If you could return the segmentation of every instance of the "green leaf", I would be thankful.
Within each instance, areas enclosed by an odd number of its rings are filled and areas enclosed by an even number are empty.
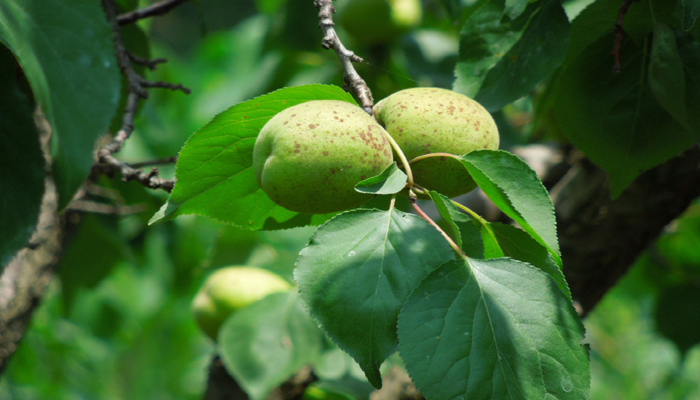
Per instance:
[[[528,17],[522,17],[515,21],[501,21],[504,4],[503,0],[493,0],[479,8],[464,25],[461,32],[459,60],[455,70],[456,81],[453,89],[471,97],[475,97],[488,73],[499,61],[506,52],[517,42],[521,35]]]
[[[397,346],[396,323],[400,309],[410,293],[434,268],[454,258],[454,254],[442,235],[426,221],[415,215],[399,211],[355,210],[338,215],[317,230],[309,244],[300,254],[294,276],[300,287],[300,293],[314,317],[338,346],[352,356],[361,366],[370,382],[376,387],[381,387],[380,364],[395,351]]]
[[[74,301],[81,290],[92,290],[111,273],[113,268],[121,262],[135,261],[130,247],[120,235],[117,229],[117,217],[88,214],[81,218],[80,225],[72,234],[70,244],[66,248],[61,258],[57,274],[61,280],[61,292],[64,302],[64,307],[70,312],[74,305]]]
[[[226,368],[253,400],[263,400],[277,387],[302,367],[314,361],[320,354],[323,342],[323,335],[311,318],[301,305],[296,291],[288,293],[274,293],[235,313],[224,322],[219,333],[219,348],[222,359]]]
[[[700,44],[690,34],[684,33],[676,32],[677,45],[678,53],[681,59],[685,76],[685,103],[688,115],[692,116],[700,114]],[[689,118],[692,129],[696,134],[700,131],[700,120],[697,118]]]
[[[668,287],[661,293],[657,302],[657,307],[655,313],[656,326],[658,331],[663,335],[673,341],[684,356],[689,349],[700,342],[700,293],[695,285],[683,284]]]
[[[431,190],[429,194],[442,218],[447,226],[446,230],[457,244],[468,256],[476,258],[483,258],[484,254],[484,244],[480,232],[480,227],[479,223],[469,216],[460,211],[452,202],[448,197]]]
[[[504,15],[512,19],[513,19],[521,15],[528,5],[533,0],[505,0],[505,4]]]
[[[560,289],[571,299],[571,294],[562,270],[557,264],[552,256],[547,249],[522,230],[516,227],[499,223],[490,223],[490,227],[496,238],[504,256],[528,263],[550,275]]]
[[[700,1],[696,0],[681,0],[683,15],[683,19],[682,24],[685,31],[692,29],[697,19],[700,15]]]
[[[649,84],[651,91],[661,106],[688,130],[689,128],[688,114],[685,103],[685,78],[682,61],[677,48],[675,36],[671,28],[664,24],[656,23],[654,29],[654,34],[650,59],[649,72]]]
[[[590,383],[588,348],[579,343],[584,339],[584,327],[572,304],[547,274],[527,264],[508,259],[477,260],[465,259],[453,261],[441,267],[424,280],[409,298],[401,312],[398,325],[399,351],[416,386],[429,398],[444,400],[517,399],[587,399]]]
[[[620,3],[613,0],[599,0],[594,2],[580,12],[571,23],[570,41],[567,51],[565,64],[570,64],[580,53],[597,40],[611,31],[614,27],[619,13]]]
[[[330,85],[310,85],[282,89],[238,104],[221,113],[188,140],[180,153],[176,171],[177,182],[169,200],[153,217],[149,223],[166,221],[180,215],[195,214],[211,218],[251,230],[288,228],[322,223],[328,219],[328,215],[299,214],[276,204],[264,193],[257,183],[252,165],[253,149],[258,133],[269,119],[286,108],[312,100],[339,100],[354,103],[352,97],[341,89]]]
[[[394,194],[406,188],[407,176],[403,171],[399,169],[395,162],[378,175],[373,177],[368,178],[356,184],[354,189],[358,192],[363,193],[382,195]]]
[[[546,247],[558,265],[562,264],[557,235],[554,208],[548,192],[533,170],[521,159],[512,153],[501,151],[479,150],[461,157],[463,163],[473,178],[489,198],[505,213],[514,220],[539,243]]]
[[[498,16],[498,2],[484,6],[466,25],[462,33],[462,42],[460,48],[460,61],[456,68],[457,79],[454,89],[473,97],[490,111],[497,110],[527,94],[543,79],[547,77],[563,62],[569,38],[570,24],[560,2],[555,0],[547,0],[531,5],[525,13],[515,21],[501,22]]]
[[[17,57],[30,83],[36,99],[53,129],[52,145],[53,173],[60,199],[60,206],[64,207],[88,175],[93,162],[93,152],[96,139],[105,132],[116,109],[119,98],[120,77],[114,52],[111,29],[99,2],[78,0],[3,0],[0,4],[0,41],[6,44]]]
[[[520,38],[487,74],[475,99],[489,110],[495,111],[527,94],[543,79],[550,75],[564,60],[569,39],[570,25],[560,1],[556,0],[547,0],[539,2],[540,7],[534,14]]]
[[[44,189],[45,165],[40,146],[38,134],[34,122],[32,101],[21,90],[17,81],[18,73],[14,59],[7,49],[0,47],[0,119],[0,222],[0,268],[8,263],[16,252],[27,245],[37,223]]]
[[[615,35],[611,33],[596,41],[580,54],[560,75],[558,97],[554,112],[558,121],[575,146],[609,173],[612,195],[616,198],[641,172],[665,161],[691,146],[697,139],[697,133],[687,131],[658,104],[648,85],[648,48],[646,44],[640,47],[628,40],[621,49],[622,71],[617,74],[612,72],[613,62],[609,54]]]

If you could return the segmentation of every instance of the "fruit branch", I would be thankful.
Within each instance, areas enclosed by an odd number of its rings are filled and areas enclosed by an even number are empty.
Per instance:
[[[332,3],[333,0],[314,0],[314,5],[319,11],[319,27],[323,33],[322,45],[326,50],[333,49],[339,58],[344,71],[345,90],[351,89],[360,101],[361,105],[366,112],[371,114],[374,103],[371,91],[364,80],[362,79],[353,66],[353,62],[362,63],[363,59],[345,47],[340,40],[334,28],[334,23],[332,17],[335,12],[335,8]]]
[[[409,164],[412,164],[422,160],[434,157],[448,157],[453,158],[461,162],[461,158],[458,156],[453,154],[447,153],[429,153],[419,156],[418,156],[413,159],[409,161]]]
[[[632,3],[640,1],[638,0],[624,0],[620,8],[615,26],[616,33],[615,37],[615,41],[613,49],[611,53],[614,57],[615,62],[613,70],[614,73],[621,73],[621,63],[620,50],[622,41],[624,37],[623,24],[625,18],[627,14]]]
[[[148,97],[147,89],[156,88],[163,88],[182,91],[186,93],[191,92],[182,85],[165,82],[156,82],[148,81],[134,69],[133,63],[144,65],[151,69],[167,60],[161,59],[150,61],[137,56],[126,49],[122,40],[119,18],[116,14],[116,4],[111,0],[103,0],[103,7],[112,26],[112,31],[118,64],[122,73],[127,80],[129,85],[128,93],[121,127],[110,143],[98,150],[97,155],[97,161],[93,166],[91,176],[93,180],[98,175],[114,176],[117,172],[121,173],[123,179],[128,182],[134,180],[151,189],[161,189],[171,192],[176,181],[160,178],[158,168],[153,168],[148,172],[139,169],[139,164],[130,165],[117,159],[114,155],[120,151],[135,129],[134,120],[140,101]],[[140,15],[161,15],[183,1],[168,1],[155,4],[147,9],[152,10],[159,10],[157,14],[153,11],[144,12]]]
[[[411,196],[410,201],[411,205],[417,213],[439,231],[446,240],[450,246],[456,253],[462,257],[467,257],[463,251],[446,232],[425,213],[418,205],[415,196]]]
[[[407,159],[405,155],[398,144],[389,133],[384,130],[383,129],[383,133],[385,137],[389,142],[392,148],[399,158],[401,162],[407,176],[407,187],[411,188],[415,185],[412,171],[410,167],[410,163]]]
[[[117,16],[117,21],[119,25],[125,25],[136,22],[136,21],[150,17],[163,15],[180,5],[189,0],[165,0],[152,4],[146,7]]]
[[[503,253],[502,249],[498,240],[490,225],[490,223],[483,218],[468,207],[456,201],[451,200],[452,204],[459,208],[468,214],[479,222],[489,234],[493,240],[496,247]]]

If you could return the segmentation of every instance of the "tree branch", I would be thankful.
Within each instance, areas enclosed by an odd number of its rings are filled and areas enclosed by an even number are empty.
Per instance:
[[[249,397],[232,376],[228,372],[219,356],[215,355],[212,359],[209,368],[207,388],[204,396],[204,400],[249,400]],[[305,389],[312,383],[317,380],[310,367],[306,366],[300,370],[271,393],[266,400],[298,400],[302,399]]]
[[[624,37],[623,24],[626,16],[632,3],[639,1],[640,0],[624,0],[620,8],[615,26],[616,32],[615,41],[613,49],[611,53],[614,57],[615,63],[613,69],[613,73],[621,73],[621,65],[620,50],[622,41]]]
[[[605,172],[586,159],[579,161],[551,192],[557,211],[561,249],[564,262],[564,271],[575,299],[580,303],[584,316],[589,313],[602,298],[630,268],[641,253],[647,249],[662,232],[666,225],[681,215],[700,194],[700,148],[696,146],[667,162],[642,174],[615,200],[611,200]]]
[[[34,311],[39,304],[59,262],[64,232],[62,222],[57,213],[57,197],[54,185],[47,179],[39,220],[36,230],[30,241],[31,245],[19,251],[10,263],[4,269],[0,278],[0,373],[3,372],[13,354],[15,353],[30,322]]]
[[[58,216],[58,196],[53,182],[47,172],[44,195],[42,199],[37,225],[28,245],[17,253],[1,272],[0,279],[0,374],[3,372],[12,356],[16,351],[30,322],[34,311],[40,302],[59,262],[63,247],[63,240],[72,224],[66,214]],[[42,151],[49,171],[51,165],[50,150],[50,143],[51,132],[48,123],[41,114],[37,112],[36,119]]]
[[[155,3],[141,9],[126,13],[118,16],[117,21],[119,25],[124,25],[136,22],[136,21],[150,17],[164,15],[188,0],[164,0],[157,3]]]
[[[339,58],[344,71],[345,89],[354,93],[359,100],[364,110],[371,115],[374,102],[371,91],[364,80],[360,76],[354,68],[353,62],[363,62],[363,59],[350,50],[346,49],[340,40],[334,28],[334,23],[332,17],[335,10],[331,0],[315,0],[314,5],[319,11],[319,27],[323,33],[322,45],[326,50],[331,49],[335,51]]]
[[[151,61],[143,59],[131,53],[125,48],[121,34],[120,22],[116,14],[116,6],[113,0],[103,0],[103,7],[112,26],[113,37],[118,64],[123,75],[128,81],[129,89],[121,127],[110,143],[97,151],[97,161],[92,169],[91,177],[93,178],[100,174],[112,176],[119,172],[126,182],[134,180],[151,189],[161,189],[171,192],[176,181],[161,178],[157,168],[153,168],[150,172],[146,172],[119,160],[113,155],[120,151],[135,129],[134,122],[140,101],[148,97],[148,88],[165,88],[190,93],[190,90],[179,84],[173,84],[165,82],[150,82],[137,73],[133,66],[132,62],[144,65],[152,69],[157,65],[166,61],[162,59]],[[143,18],[166,12],[185,0],[177,1],[169,0],[158,3],[139,11],[134,11]]]

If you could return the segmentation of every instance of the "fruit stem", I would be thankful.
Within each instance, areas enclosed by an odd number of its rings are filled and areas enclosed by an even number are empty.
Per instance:
[[[461,257],[466,258],[466,255],[463,251],[443,229],[436,223],[418,206],[416,197],[414,196],[410,198],[411,205],[418,214],[436,228],[443,236],[447,241],[451,248]],[[408,193],[411,193],[410,189]]]
[[[487,231],[492,238],[493,238],[494,242],[499,249],[501,253],[504,253],[490,225],[490,223],[483,218],[472,210],[466,206],[454,200],[450,200],[452,204],[456,206],[470,215],[480,223]]]
[[[398,156],[404,168],[405,172],[407,176],[407,180],[408,188],[412,188],[414,185],[414,181],[412,171],[410,167],[410,164],[407,159],[405,155],[397,143],[389,133],[384,130],[383,132],[385,136],[389,142],[391,146]]]
[[[462,161],[460,157],[456,155],[448,153],[429,153],[417,157],[411,160],[409,163],[410,164],[429,158],[434,157],[448,157],[456,159],[460,161]]]

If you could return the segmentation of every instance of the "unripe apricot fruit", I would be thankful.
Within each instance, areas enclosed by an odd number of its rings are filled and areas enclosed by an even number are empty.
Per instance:
[[[247,266],[232,266],[219,269],[209,276],[194,298],[192,308],[195,318],[200,327],[207,335],[216,340],[220,326],[231,315],[237,311],[273,293],[290,291],[291,284],[279,276],[265,269]]]
[[[499,147],[499,136],[496,124],[487,110],[471,98],[449,90],[437,88],[415,88],[399,91],[389,96],[375,105],[373,112],[377,120],[397,142],[409,161],[416,157],[431,153],[447,153],[457,155],[463,155],[475,150],[487,149],[494,150]],[[450,197],[461,195],[475,188],[475,183],[463,165],[458,161],[449,157],[430,157],[411,164],[415,182],[419,185]]]
[[[268,121],[259,134],[254,148],[253,163],[257,180],[262,189],[275,203],[293,211],[304,213],[328,213],[354,208],[369,200],[374,196],[356,192],[353,187],[362,180],[377,175],[393,163],[392,151],[383,128],[373,118],[360,108],[348,102],[331,100],[316,100],[295,105],[280,112]]]

